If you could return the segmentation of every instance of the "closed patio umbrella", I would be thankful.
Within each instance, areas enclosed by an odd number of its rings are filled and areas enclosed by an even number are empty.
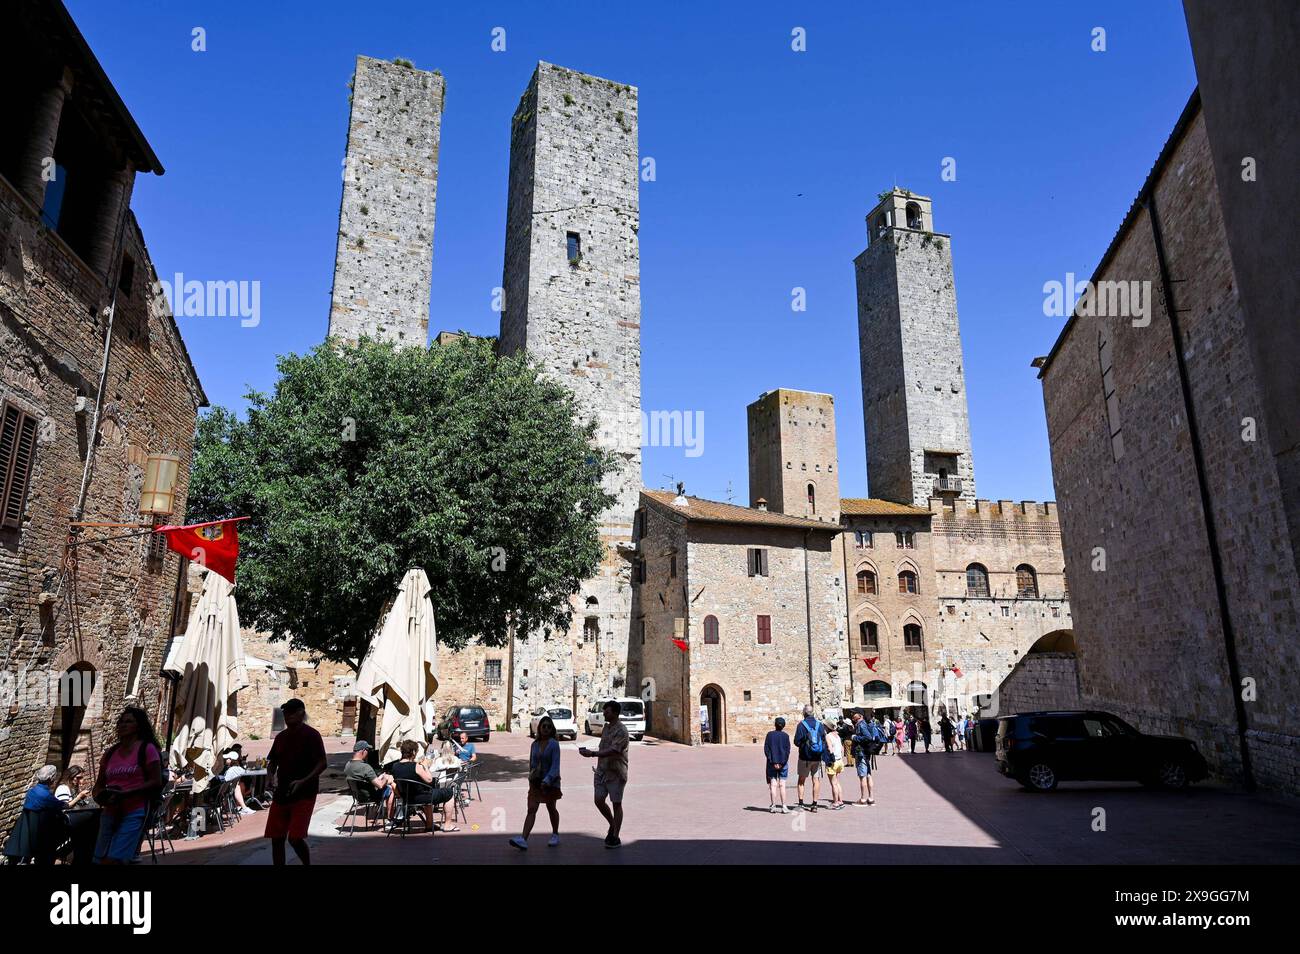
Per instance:
[[[191,613],[183,638],[173,644],[163,670],[181,676],[176,698],[178,729],[169,752],[169,762],[176,767],[193,771],[195,793],[205,791],[211,779],[217,755],[227,749],[238,737],[235,694],[248,683],[238,612],[232,584],[214,572],[207,570],[199,599]]]
[[[438,688],[435,622],[428,579],[423,570],[418,568],[408,571],[361,665],[357,681],[357,693],[375,705],[383,704],[382,733],[377,745],[383,763],[400,758],[400,743],[409,739],[424,745],[425,738],[423,705]]]

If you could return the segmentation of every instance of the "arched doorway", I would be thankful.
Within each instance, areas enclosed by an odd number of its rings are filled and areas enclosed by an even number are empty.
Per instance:
[[[725,696],[720,687],[710,684],[703,689],[700,695],[701,738],[705,743],[724,743],[726,734],[725,717]]]
[[[89,767],[92,760],[91,733],[93,722],[87,723],[86,714],[96,700],[95,692],[98,682],[96,669],[89,663],[83,661],[72,665],[60,675],[57,687],[57,697],[54,701],[46,761],[63,769],[74,763]]]

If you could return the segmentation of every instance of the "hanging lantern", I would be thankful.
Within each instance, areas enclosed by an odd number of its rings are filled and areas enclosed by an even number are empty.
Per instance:
[[[175,498],[175,490],[180,464],[180,457],[169,454],[149,455],[147,461],[144,485],[141,496],[140,513],[161,516],[173,514]]]

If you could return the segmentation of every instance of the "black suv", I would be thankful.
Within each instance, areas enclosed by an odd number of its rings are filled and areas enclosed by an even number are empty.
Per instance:
[[[1000,772],[1033,791],[1051,791],[1063,780],[1124,780],[1177,790],[1208,776],[1206,761],[1192,742],[1178,737],[1142,734],[1115,715],[1097,711],[1057,711],[1028,713],[999,717],[995,753]]]
[[[479,741],[488,742],[490,738],[490,723],[486,712],[480,705],[455,705],[448,709],[437,726],[436,735],[441,740],[458,739],[461,732],[466,733],[470,741]]]

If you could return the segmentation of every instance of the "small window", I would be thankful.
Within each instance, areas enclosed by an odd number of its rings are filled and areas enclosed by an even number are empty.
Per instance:
[[[582,257],[581,240],[579,234],[574,232],[568,232],[566,237],[567,241],[567,257],[570,265],[576,265],[581,261]]]
[[[921,651],[923,647],[923,642],[922,631],[920,625],[913,623],[904,626],[904,649],[910,651]]]
[[[144,648],[143,644],[137,644],[132,649],[127,679],[126,698],[135,698],[139,696]]]
[[[907,594],[916,594],[919,592],[917,575],[913,572],[909,570],[904,570],[898,574],[898,588],[900,593]]]
[[[595,642],[599,635],[599,622],[597,617],[587,617],[584,623],[583,640],[584,644]]]
[[[752,694],[750,690],[743,690],[743,700],[747,702],[752,701]]]
[[[25,501],[33,468],[37,433],[37,419],[14,405],[5,403],[0,410],[0,527],[21,528]]]
[[[968,566],[966,573],[967,579],[967,597],[988,597],[990,594],[988,573],[985,567],[977,563]]]
[[[747,552],[748,554],[748,575],[752,577],[755,576],[768,576],[768,552],[766,548],[749,548]]]
[[[757,642],[760,644],[770,644],[772,641],[771,628],[771,619],[769,615],[759,615],[757,618]]]
[[[922,228],[922,213],[919,204],[912,202],[906,204],[905,211],[907,226],[908,229],[919,230]]]
[[[498,686],[502,684],[502,660],[498,659],[486,659],[484,666],[484,674],[486,686]]]
[[[815,487],[811,482],[807,486],[807,500],[810,513],[816,513]]]
[[[675,578],[677,575],[677,556],[674,554],[669,557],[669,574],[670,578]]]
[[[914,531],[907,530],[895,531],[896,545],[897,548],[908,549],[914,549]]]
[[[134,285],[135,267],[135,262],[131,256],[124,254],[122,260],[118,281],[118,289],[126,297],[131,297]]]
[[[860,644],[861,648],[875,650],[879,648],[878,633],[878,627],[876,623],[871,621],[863,621],[859,624]]]
[[[877,591],[875,574],[868,570],[861,570],[856,574],[857,584],[857,593],[867,595],[875,595]]]
[[[713,615],[707,615],[704,620],[704,642],[707,644],[719,644],[719,626],[717,618]]]
[[[1025,564],[1016,567],[1017,591],[1018,596],[1023,599],[1035,599],[1039,596],[1036,573],[1032,566]]]
[[[871,531],[859,530],[855,532],[855,539],[857,547],[862,548],[873,548],[873,537]]]

